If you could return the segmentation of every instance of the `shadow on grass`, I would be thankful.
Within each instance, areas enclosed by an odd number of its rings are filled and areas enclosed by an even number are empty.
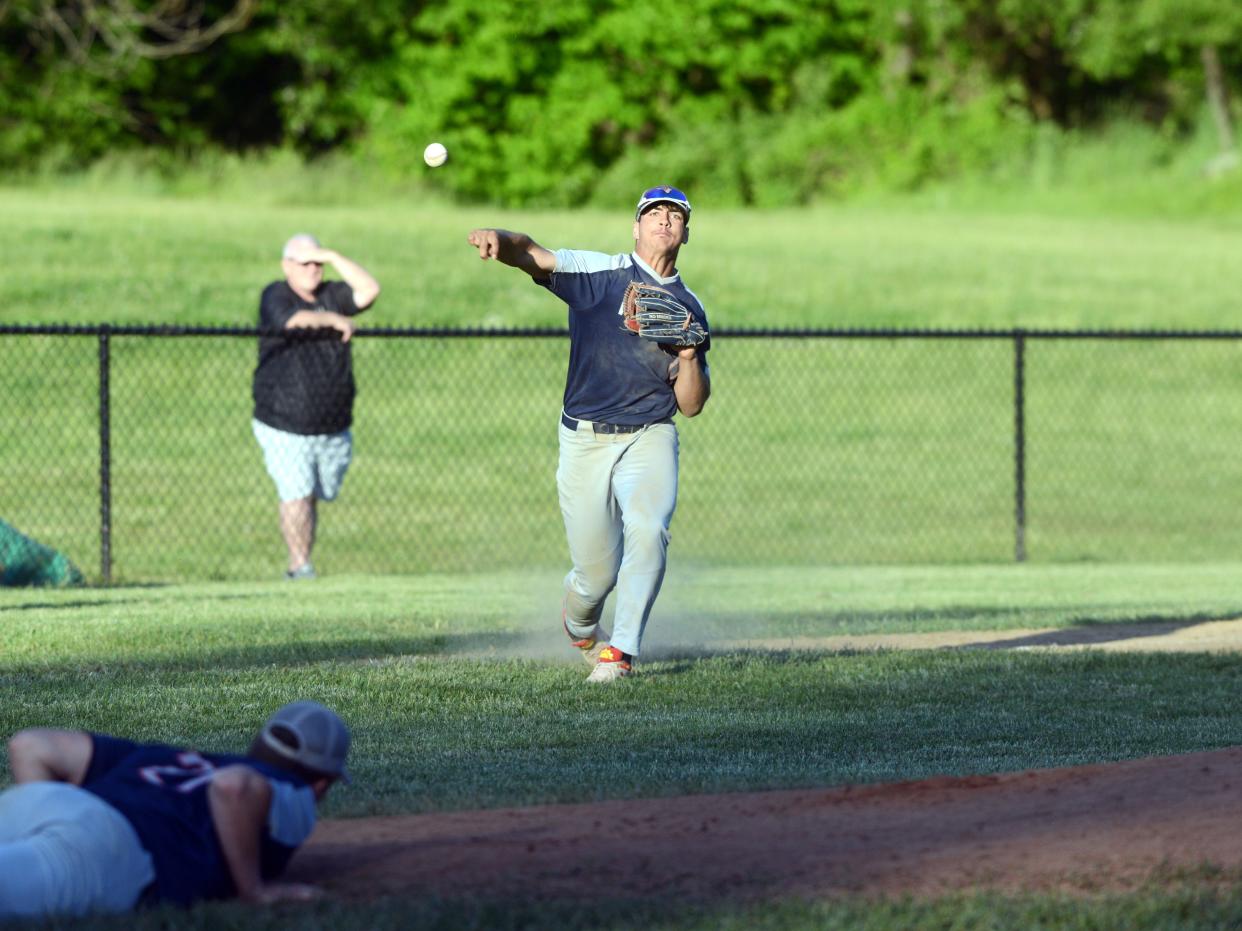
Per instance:
[[[7,611],[54,610],[60,610],[99,607],[106,607],[134,603],[134,599],[114,599],[116,600],[68,601],[59,603],[43,602],[36,602],[3,606],[0,610]]]
[[[866,898],[846,893],[820,900],[799,897],[754,901],[721,900],[704,903],[668,896],[626,897],[624,909],[605,896],[589,901],[539,899],[534,895],[498,901],[475,896],[390,895],[366,902],[328,896],[310,903],[284,903],[260,909],[240,902],[202,903],[188,910],[162,905],[122,916],[96,916],[59,923],[55,926],[104,931],[207,931],[224,928],[270,931],[295,927],[303,931],[404,931],[413,927],[425,931],[518,931],[522,929],[555,928],[564,931],[635,931],[652,927],[673,931],[707,931],[722,928],[763,928],[769,931],[797,931],[808,928],[899,928],[986,927],[1000,931],[1024,931],[1032,927],[1175,927],[1189,931],[1238,927],[1242,917],[1242,898],[1235,875],[1227,871],[1222,878],[1172,880],[1129,895],[1068,896],[1049,892],[1005,895],[991,890],[906,898]]]
[[[789,911],[791,906],[772,902],[740,904],[732,901],[711,904],[675,898],[627,898],[622,915],[614,902],[588,901],[585,896],[554,900],[535,895],[505,898],[465,894],[449,898],[428,894],[386,895],[370,899],[329,894],[309,902],[289,901],[261,907],[235,900],[201,901],[187,909],[164,903],[120,915],[97,914],[81,918],[50,919],[45,922],[5,923],[2,927],[28,931],[49,927],[87,931],[215,931],[222,928],[278,931],[294,927],[306,931],[404,931],[415,928],[425,931],[520,931],[524,929],[555,928],[564,931],[599,931],[661,927],[705,930],[710,928],[754,926],[751,922],[736,924],[739,915],[754,914],[756,923],[776,910]],[[807,908],[797,900],[793,900],[800,917]],[[804,922],[774,927],[808,927]],[[297,875],[298,858],[289,874]]]
[[[78,609],[97,607],[109,607],[130,604],[145,604],[162,603],[157,599],[123,598],[101,599],[92,600],[78,600],[58,602],[41,601],[0,606],[1,611],[59,610]],[[234,593],[220,594],[212,593],[209,597],[210,602],[225,602],[251,600],[271,596],[257,593]],[[174,590],[178,587],[152,584],[143,586],[127,586],[97,590],[155,589],[169,588]],[[174,592],[171,599],[183,603],[194,600],[178,595]]]
[[[840,650],[824,650],[753,646],[740,646],[728,649],[713,649],[709,647],[657,650],[643,655],[644,660],[660,663],[660,676],[675,676],[690,673],[702,660],[714,660],[741,665],[753,660],[760,660],[781,666],[807,666],[819,663],[823,656],[846,656],[864,652],[852,649]]]
[[[474,660],[502,659],[524,639],[519,633],[489,632],[474,634],[437,634],[424,636],[366,639],[314,640],[224,648],[186,645],[183,652],[151,654],[131,653],[122,658],[95,656],[68,657],[50,662],[0,662],[0,685],[5,679],[26,676],[44,677],[58,673],[76,675],[84,669],[95,671],[106,669],[109,674],[138,671],[154,674],[170,671],[241,671],[254,668],[287,667],[332,662],[387,661],[410,656],[441,657],[466,653]]]
[[[1140,614],[1143,608],[1110,603],[1038,606],[972,605],[951,605],[935,608],[920,608],[869,610],[848,609],[779,611],[764,608],[751,611],[713,611],[707,608],[697,615],[680,612],[653,620],[653,627],[666,633],[665,639],[689,637],[700,640],[703,631],[714,635],[737,633],[738,639],[766,635],[765,627],[777,627],[776,636],[838,636],[895,633],[922,633],[956,630],[999,630],[1047,625],[1063,627],[1121,623],[1146,623],[1153,620],[1182,620],[1178,618]],[[1228,619],[1242,616],[1241,606],[1191,614],[1186,618],[1193,622]],[[796,623],[799,627],[791,632],[786,625]]]
[[[1000,650],[1045,646],[1086,646],[1166,636],[1204,624],[1240,619],[1242,612],[1241,608],[1222,612],[1198,613],[1181,616],[1153,615],[1121,620],[1079,619],[1070,626],[1007,638],[1001,632],[964,643],[902,642],[902,637],[954,632],[952,628],[937,627],[927,630],[886,628],[876,631],[860,631],[765,635],[761,632],[715,644],[707,640],[696,644],[666,643],[644,653],[645,659],[674,663],[724,655],[744,657],[748,655],[778,658],[823,654],[846,655],[885,649]],[[887,641],[873,642],[865,648],[843,642],[852,637],[876,637],[891,637],[891,645]]]
[[[1078,646],[1118,642],[1163,636],[1208,623],[1235,620],[1242,616],[1242,610],[1223,613],[1197,614],[1184,617],[1152,616],[1139,618],[1126,622],[1116,622],[1092,620],[1080,622],[1077,626],[1009,639],[983,641],[955,646],[954,649],[1011,649],[1044,646]]]

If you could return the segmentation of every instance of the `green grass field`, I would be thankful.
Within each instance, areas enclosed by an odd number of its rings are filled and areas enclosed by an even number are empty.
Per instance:
[[[342,500],[324,515],[320,582],[306,588],[259,582],[281,570],[273,507],[249,429],[250,341],[148,342],[114,340],[115,561],[122,588],[0,592],[0,733],[35,724],[77,725],[221,749],[242,749],[257,718],[299,694],[337,705],[356,728],[355,786],[329,797],[333,817],[888,780],[1099,762],[1242,743],[1235,656],[960,651],[851,653],[785,649],[780,642],[842,634],[1086,627],[1152,621],[1189,626],[1240,615],[1242,370],[1233,344],[1029,344],[1030,565],[1012,565],[1012,361],[1008,344],[722,342],[714,351],[715,396],[703,417],[683,424],[682,486],[668,578],[649,631],[647,675],[608,695],[586,690],[556,631],[564,547],[551,482],[564,347],[559,341],[411,344],[359,339],[359,457]],[[1227,219],[1174,220],[939,206],[928,201],[792,212],[717,212],[699,204],[682,268],[718,327],[1234,327],[1242,225]],[[627,249],[627,214],[510,212],[405,204],[307,209],[262,197],[213,201],[92,192],[0,190],[6,322],[253,324],[259,288],[278,274],[277,249],[288,234],[306,228],[371,267],[386,287],[371,325],[563,326],[563,309],[517,273],[477,262],[464,240],[476,224],[526,229],[547,246]],[[1048,896],[701,909],[638,901],[625,910],[549,905],[500,910],[474,902],[333,903],[256,913],[225,904],[98,927],[759,928],[1216,928],[1242,925],[1240,877],[1187,877],[1185,888],[1071,902]],[[0,337],[0,517],[58,544],[90,573],[97,571],[96,348],[90,341]],[[605,725],[628,749],[623,758],[600,754],[592,736]],[[498,384],[469,385],[465,371],[497,372]],[[771,641],[766,648],[732,649],[736,639]]]
[[[845,326],[962,327],[1223,327],[1236,321],[1242,224],[1217,217],[1212,220],[1098,217],[1083,211],[1071,215],[899,202],[798,211],[718,211],[700,203],[680,265],[717,327]],[[0,247],[6,257],[0,276],[8,301],[5,319],[16,323],[84,322],[254,324],[260,287],[278,275],[279,246],[294,231],[309,230],[370,267],[386,290],[371,319],[375,325],[562,326],[563,309],[520,274],[481,264],[464,241],[476,225],[525,230],[545,245],[623,252],[631,246],[628,205],[613,212],[540,213],[393,202],[356,207],[292,208],[263,194],[220,201],[92,192],[0,189]]]

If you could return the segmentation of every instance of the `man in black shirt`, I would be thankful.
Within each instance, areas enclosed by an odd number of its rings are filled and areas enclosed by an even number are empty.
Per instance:
[[[280,526],[288,551],[287,579],[315,578],[311,558],[316,528],[318,500],[333,501],[339,490],[352,455],[351,422],[355,391],[349,342],[355,328],[353,317],[372,306],[381,288],[369,271],[334,250],[326,249],[310,234],[296,234],[285,244],[282,256],[284,279],[266,286],[260,301],[259,325],[264,331],[331,328],[338,332],[339,339],[262,335],[253,383],[254,412],[252,425],[280,499]],[[332,263],[344,281],[324,281],[323,264]]]

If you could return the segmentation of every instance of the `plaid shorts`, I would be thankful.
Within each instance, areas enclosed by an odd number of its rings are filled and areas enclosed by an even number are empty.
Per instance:
[[[310,497],[330,501],[337,497],[352,458],[352,433],[348,430],[336,434],[318,435],[303,435],[284,432],[252,419],[253,432],[264,453],[266,468],[274,482],[281,501],[291,501]]]

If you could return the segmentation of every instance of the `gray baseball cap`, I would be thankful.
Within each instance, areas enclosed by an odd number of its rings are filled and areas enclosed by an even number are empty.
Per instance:
[[[351,781],[344,766],[351,740],[349,728],[336,713],[316,701],[300,700],[286,705],[276,711],[265,723],[260,733],[262,743],[278,755],[315,772],[339,778],[346,783]]]

